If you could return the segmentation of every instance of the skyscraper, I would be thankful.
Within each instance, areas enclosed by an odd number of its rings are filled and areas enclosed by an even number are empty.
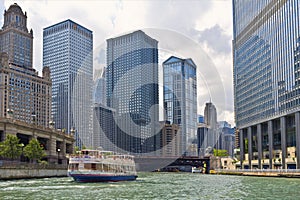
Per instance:
[[[294,156],[296,151],[300,152],[300,95],[300,80],[299,72],[300,66],[299,62],[300,34],[299,24],[300,22],[300,1],[296,0],[271,0],[255,1],[233,0],[233,32],[234,86],[235,116],[236,124],[240,134],[240,145],[243,168],[300,168],[300,154],[297,152],[297,160]]]
[[[122,149],[136,154],[143,153],[149,153],[154,152],[157,147],[159,140],[155,137],[160,133],[156,129],[159,122],[158,113],[158,51],[157,47],[158,43],[155,39],[151,38],[142,31],[139,30],[131,33],[107,40],[107,66],[106,77],[107,105],[115,109],[116,111],[115,121],[118,125],[117,132],[118,135],[116,145]]]
[[[52,99],[52,113],[56,128],[65,130],[69,133],[71,129],[75,128],[76,145],[80,147],[84,145],[88,147],[92,147],[92,94],[93,72],[93,56],[92,52],[93,48],[93,36],[92,31],[68,19],[69,20],[64,21],[43,29],[43,66],[49,66],[52,73]]]
[[[0,52],[7,52],[9,59],[9,63],[13,63],[15,65],[26,68],[32,68],[33,46],[33,33],[32,29],[28,33],[27,24],[27,15],[25,11],[25,15],[20,6],[15,3],[10,6],[8,10],[4,12],[4,24],[0,33]]]
[[[164,100],[164,108],[166,112],[166,120],[172,124],[176,124],[180,126],[181,142],[182,146],[181,151],[182,154],[185,153],[192,155],[197,155],[197,148],[193,148],[193,143],[196,139],[197,127],[197,97],[196,66],[192,59],[183,59],[173,56],[172,56],[163,62],[163,78],[164,92],[163,96]]]
[[[212,129],[216,129],[217,123],[217,113],[215,105],[211,102],[207,102],[204,111],[204,122],[208,127]]]
[[[106,85],[105,72],[105,68],[97,70],[95,70],[94,79],[93,97],[93,102],[99,104],[106,105]]]
[[[220,137],[219,136],[218,146],[219,144],[219,149],[226,150],[227,150],[228,155],[232,157],[234,153],[235,141],[235,129],[230,127],[232,126],[226,121],[219,121],[218,124],[218,129]]]
[[[33,35],[32,31],[28,32],[27,27],[27,19],[26,12],[24,14],[20,6],[13,4],[4,13],[4,23],[3,27],[0,31],[0,113],[0,117],[10,117],[14,119],[28,123],[34,123],[39,126],[48,127],[51,115],[51,84],[50,71],[48,67],[44,67],[42,76],[38,76],[38,72],[32,67],[32,47]]]
[[[220,147],[220,133],[218,132],[217,121],[217,111],[215,105],[211,102],[207,102],[205,106],[204,113],[204,123],[206,124],[207,130],[207,137],[206,139],[207,143],[205,144],[209,145],[207,147],[215,148],[219,149]]]
[[[94,147],[96,148],[100,147],[104,149],[104,150],[113,151],[118,151],[115,144],[116,144],[117,133],[116,124],[114,121],[115,110],[106,106],[102,104],[95,103],[93,108],[94,112],[94,121],[93,119],[94,125],[94,141],[93,139]]]

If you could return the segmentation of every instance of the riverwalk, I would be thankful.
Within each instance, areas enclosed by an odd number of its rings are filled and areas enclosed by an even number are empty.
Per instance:
[[[218,169],[216,170],[212,170],[211,169],[210,174],[232,175],[249,176],[268,177],[277,177],[296,178],[300,178],[300,169],[242,169],[232,170]]]

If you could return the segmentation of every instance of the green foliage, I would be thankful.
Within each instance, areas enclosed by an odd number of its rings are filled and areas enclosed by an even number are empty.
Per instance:
[[[48,165],[48,162],[44,160],[40,161],[39,160],[39,165],[45,167]]]
[[[228,154],[227,150],[217,149],[215,149],[213,150],[214,156],[224,157],[228,156]]]
[[[43,146],[41,146],[41,145],[37,139],[31,139],[29,143],[24,149],[24,155],[30,159],[33,162],[37,160],[39,160],[45,156],[46,156],[46,154],[44,150]]]
[[[77,146],[75,146],[74,150],[75,154],[78,154],[80,151],[79,147]]]
[[[0,143],[0,155],[6,158],[13,159],[15,159],[20,158],[20,157],[22,153],[22,146],[23,145],[19,144],[19,140],[16,136],[8,134],[3,142]]]

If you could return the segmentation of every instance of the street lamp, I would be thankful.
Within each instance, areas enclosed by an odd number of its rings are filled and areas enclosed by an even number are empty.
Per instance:
[[[31,114],[33,124],[35,124],[36,119],[36,115],[33,111],[32,116]]]
[[[20,158],[21,162],[23,162],[24,158],[23,160],[23,149],[25,145],[22,143],[20,145],[22,149],[21,160]]]
[[[14,113],[13,109],[8,108],[7,111],[7,118],[8,118],[12,119],[13,117],[13,111]]]
[[[52,119],[49,123],[50,128],[53,129],[55,124],[55,123]]]
[[[58,164],[60,164],[60,158],[59,160],[60,154],[61,149],[59,148],[57,148],[57,153],[58,151],[57,156]]]
[[[73,127],[70,131],[71,135],[73,136],[75,133],[75,128]]]

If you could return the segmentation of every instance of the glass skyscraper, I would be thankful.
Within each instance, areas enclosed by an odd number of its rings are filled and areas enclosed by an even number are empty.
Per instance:
[[[158,41],[148,36],[142,31],[139,30],[131,33],[107,40],[107,58],[106,87],[107,105],[116,110],[115,121],[117,124],[117,137],[116,145],[121,149],[134,154],[146,153],[152,153],[156,150],[158,143],[159,128],[158,97]]]
[[[75,129],[76,142],[76,146],[82,147],[84,145],[88,147],[92,147],[92,96],[93,74],[93,56],[92,52],[93,48],[93,33],[88,29],[70,20],[67,20],[43,29],[43,66],[50,66],[52,82],[52,109],[53,119],[55,123],[55,128],[65,130],[69,133],[71,129]]]
[[[300,168],[300,84],[300,31],[299,27],[300,23],[300,0],[262,0],[258,1],[244,0],[233,0],[233,28],[234,92],[236,125],[240,133],[240,145],[242,161],[241,167],[248,168]]]
[[[197,97],[196,66],[192,59],[183,59],[173,56],[172,56],[163,63],[163,78],[164,92],[163,96],[164,102],[164,108],[166,112],[166,120],[172,124],[176,124],[180,126],[181,146],[181,153],[189,155],[197,155],[197,147],[193,145],[195,145],[197,129]]]

